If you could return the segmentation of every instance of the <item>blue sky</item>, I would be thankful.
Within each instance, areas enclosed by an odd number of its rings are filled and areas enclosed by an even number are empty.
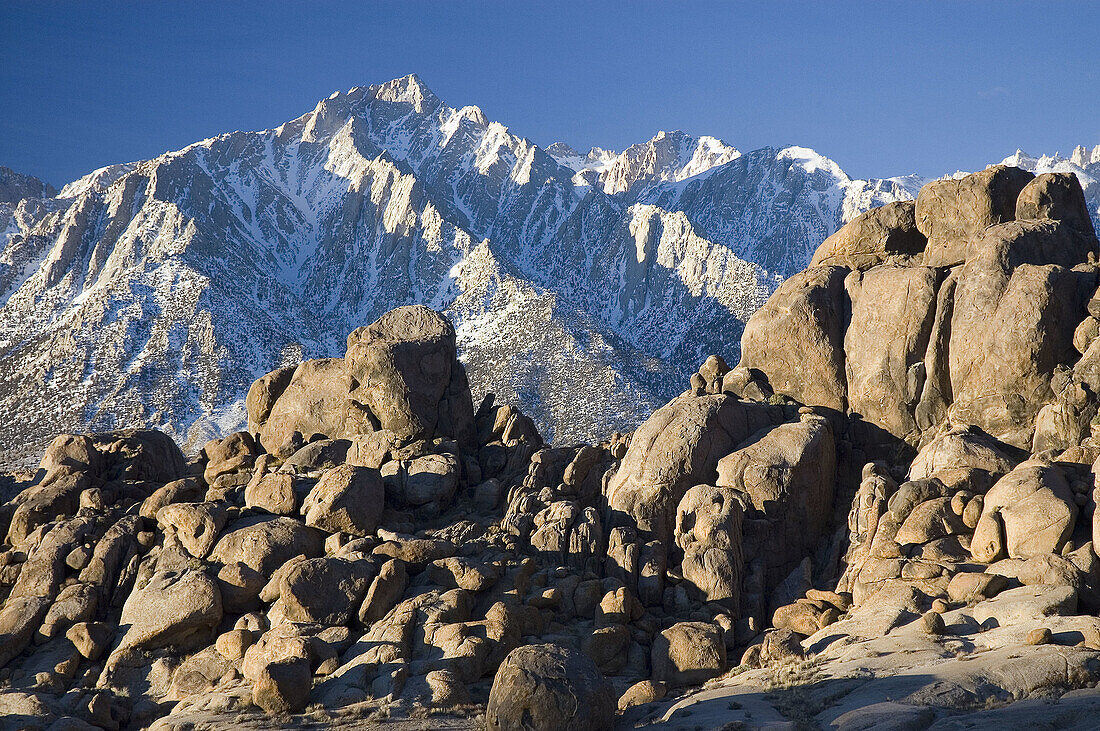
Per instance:
[[[5,2],[0,7],[0,163],[60,184],[104,164],[147,158],[221,132],[272,127],[300,115],[335,90],[381,82],[413,72],[451,105],[478,104],[487,115],[543,146],[561,139],[583,150],[592,145],[620,149],[666,128],[717,136],[742,150],[791,144],[813,147],[855,176],[930,175],[983,167],[1021,148],[1033,154],[1100,144],[1100,3],[943,2],[803,3],[618,2],[612,3],[445,2],[173,3]]]

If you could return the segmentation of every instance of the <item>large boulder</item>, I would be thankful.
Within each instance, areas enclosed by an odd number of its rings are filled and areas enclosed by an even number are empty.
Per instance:
[[[208,489],[196,475],[165,484],[151,493],[143,502],[139,512],[142,517],[155,519],[157,513],[161,508],[171,504],[182,502],[200,502]]]
[[[437,511],[449,505],[457,489],[461,468],[456,455],[446,452],[439,454],[429,454],[409,460],[393,460],[382,466],[381,473],[384,483],[386,499],[397,507],[418,508]]]
[[[1059,553],[1073,531],[1078,511],[1073,492],[1059,468],[1037,460],[1030,460],[1022,463],[998,481],[985,495],[982,513],[974,532],[971,549],[975,559],[988,563],[1003,557],[1025,559],[1044,554]]]
[[[95,587],[88,584],[76,583],[67,586],[61,590],[43,620],[37,634],[42,638],[52,638],[65,633],[72,625],[94,619],[98,603],[98,594]]]
[[[310,636],[318,631],[320,627],[291,622],[278,622],[254,639],[244,652],[240,666],[240,673],[248,680],[254,681],[259,678],[264,668],[275,663],[303,661],[308,669],[314,661],[314,645]]]
[[[46,473],[42,481],[25,489],[11,501],[3,506],[2,514],[7,520],[6,543],[19,549],[37,528],[62,516],[72,515],[78,510],[80,494],[94,484],[93,475],[87,472],[70,471],[66,468]]]
[[[70,569],[66,562],[68,554],[87,537],[94,525],[91,519],[84,517],[78,517],[56,523],[44,533],[23,564],[14,583],[11,587],[8,599],[30,596],[34,596],[52,600],[56,597],[69,575]],[[106,541],[100,541],[101,546]]]
[[[128,491],[136,497],[143,498],[164,483],[175,481],[187,476],[187,462],[178,446],[165,433],[152,429],[133,429],[121,431],[80,435],[63,434],[54,439],[44,453],[36,480],[13,499],[0,507],[0,532],[5,533],[8,544],[18,548],[37,527],[60,518],[74,515],[79,508],[79,497],[84,490],[107,483],[126,484]]]
[[[21,653],[30,643],[50,607],[50,600],[44,597],[27,596],[8,599],[0,609],[0,668],[4,667],[9,661]]]
[[[267,582],[266,577],[239,561],[224,565],[217,573],[217,579],[222,596],[224,609],[227,614],[239,614],[256,609],[259,603],[259,595]]]
[[[961,535],[968,532],[960,517],[952,510],[950,497],[940,497],[923,501],[915,506],[906,517],[895,534],[894,541],[900,546],[924,544],[951,536]]]
[[[239,562],[266,577],[293,557],[300,555],[315,557],[324,554],[322,534],[292,518],[284,517],[252,516],[229,523],[210,554],[210,560],[224,565]]]
[[[943,179],[930,182],[922,187],[916,199],[915,210],[916,226],[928,239],[924,263],[929,266],[942,267],[961,264],[966,258],[966,249],[969,237],[982,232],[986,227],[1014,219],[1017,199],[1021,191],[1034,178],[1032,174],[1019,168],[997,165],[959,179]]]
[[[769,521],[765,546],[757,547],[757,554],[766,557],[770,586],[780,580],[822,537],[832,510],[835,489],[836,449],[834,436],[827,420],[814,414],[803,414],[799,422],[782,424],[752,437],[747,445],[722,458],[717,465],[718,478],[716,484],[743,492],[747,497],[752,509]]]
[[[96,441],[92,435],[61,434],[54,438],[47,447],[38,467],[48,475],[55,475],[61,472],[77,473],[88,472],[98,475],[104,471],[105,459],[96,447]]]
[[[992,261],[1009,270],[1025,264],[1039,265],[1053,264],[1069,268],[1085,262],[1097,251],[1097,242],[1094,236],[1084,234],[1065,221],[1044,218],[1012,221],[992,226],[973,236],[968,240],[967,257],[968,263],[980,257],[985,257],[982,267],[988,268]]]
[[[283,622],[277,624],[257,638],[244,652],[240,665],[240,673],[253,683],[252,702],[269,713],[283,713],[303,710],[312,688],[312,665],[315,660],[314,642],[319,638],[309,636],[310,631],[316,631],[316,626]]]
[[[583,653],[556,645],[525,645],[512,651],[500,666],[494,678],[485,715],[486,729],[504,731],[603,731],[613,728],[616,707],[615,694],[593,661]]]
[[[680,622],[663,631],[654,638],[651,661],[654,679],[674,686],[699,684],[725,672],[727,663],[726,648],[721,631],[717,625],[706,622]]]
[[[844,410],[847,406],[843,342],[848,304],[843,282],[849,270],[843,267],[823,266],[805,270],[784,281],[746,324],[742,337],[740,368],[756,369],[765,373],[773,391],[792,397],[802,403]]]
[[[441,314],[421,305],[393,309],[368,326],[359,328],[348,335],[346,357],[312,360],[268,374],[254,383],[246,400],[249,428],[257,431],[265,451],[275,452],[298,432],[308,440],[318,433],[332,439],[350,438],[384,428],[401,441],[446,435],[457,440],[462,447],[472,447],[474,438],[473,409],[465,370],[457,360],[454,327]]]
[[[125,480],[149,482],[162,484],[185,478],[188,473],[187,460],[176,443],[165,433],[155,429],[129,429],[125,430],[89,435],[96,441],[96,448],[104,455],[105,463],[103,476],[105,480]]]
[[[345,463],[347,459],[347,455],[352,442],[347,439],[317,439],[297,448],[286,460],[280,468],[279,472],[304,473],[309,473],[331,469]]]
[[[205,445],[203,450],[207,458],[207,462],[204,472],[204,480],[211,485],[220,475],[239,471],[252,467],[258,453],[257,446],[253,437],[249,432],[236,432],[223,439],[213,440]]]
[[[1010,454],[1012,449],[973,426],[964,425],[947,428],[922,447],[910,465],[909,480],[921,480],[935,475],[943,471],[965,468],[982,470],[997,478],[1011,471],[1018,462]]]
[[[383,617],[399,602],[408,584],[408,575],[405,563],[397,559],[390,559],[383,564],[364,596],[359,612],[359,619],[364,625],[369,626]]]
[[[606,489],[607,504],[613,510],[629,516],[638,528],[664,540],[672,539],[676,508],[688,488],[697,484],[714,484],[719,460],[754,432],[780,420],[776,409],[740,401],[732,396],[720,394],[699,397],[681,396],[658,410],[636,430],[619,469],[611,478]]]
[[[140,547],[137,543],[136,538],[143,524],[143,519],[131,513],[121,518],[105,532],[96,544],[93,554],[85,567],[80,571],[79,578],[82,582],[100,586],[106,599],[129,567],[129,563]]]
[[[187,569],[179,572],[174,571],[155,573],[145,585],[132,593],[123,606],[119,624],[126,630],[116,653],[132,648],[153,649],[170,645],[185,646],[213,640],[214,632],[222,617],[221,595],[217,583],[201,570]]]
[[[314,623],[331,626],[347,624],[352,618],[357,616],[360,605],[374,575],[374,570],[366,560],[354,561],[336,557],[305,559],[295,563],[281,576],[279,601],[284,616],[288,621]]]
[[[291,515],[297,512],[300,478],[290,472],[280,471],[254,475],[245,488],[244,497],[246,507],[278,515]]]
[[[464,370],[456,360],[455,329],[441,314],[423,306],[407,306],[390,311],[369,326],[357,329],[348,335],[346,360],[349,372],[358,382],[356,393],[378,418],[382,428],[391,431],[400,439],[430,438],[440,432],[468,442],[473,436],[473,411]]]
[[[853,272],[846,282],[852,302],[851,320],[844,336],[844,344],[848,407],[866,420],[907,441],[917,442],[921,431],[916,419],[916,406],[923,395],[927,372],[926,357],[935,319],[941,275],[933,268],[881,265],[864,272]]]
[[[1073,228],[1088,236],[1095,235],[1086,200],[1078,177],[1072,173],[1059,173],[1053,172],[1038,175],[1024,187],[1017,198],[1015,215],[1016,219],[1048,218],[1063,221]]]
[[[312,686],[312,675],[308,662],[300,658],[294,658],[268,664],[262,667],[253,685],[252,702],[266,712],[275,714],[302,711],[306,707]]]
[[[1057,365],[1077,360],[1072,338],[1077,324],[1084,316],[1085,290],[1095,287],[1095,275],[1066,268],[1085,260],[1090,249],[1084,237],[1058,221],[1031,219],[987,228],[974,245],[977,253],[962,268],[956,289],[948,356],[954,401],[948,414],[952,422],[973,424],[1013,446],[1025,448],[1031,445],[1034,419],[1042,405],[1054,399],[1050,380]]]
[[[358,536],[372,535],[379,525],[384,505],[385,496],[382,480],[378,470],[344,464],[326,472],[306,498],[303,504],[306,525],[333,533],[343,532]]]
[[[898,201],[869,210],[858,216],[824,241],[814,254],[809,267],[836,265],[856,270],[864,270],[889,261],[905,264],[920,258],[927,243],[926,237],[917,228],[915,220],[915,201]]]
[[[294,375],[298,365],[288,365],[267,374],[258,379],[252,384],[246,397],[246,409],[248,417],[248,430],[252,433],[258,432],[261,424],[266,422],[276,401],[286,389]]]
[[[267,418],[260,421],[261,412],[249,412],[249,421],[257,425],[261,444],[267,452],[274,452],[281,446],[298,431],[308,439],[317,433],[332,438],[341,438],[374,429],[367,408],[350,398],[356,382],[341,357],[305,361],[298,365],[288,383],[270,407]]]
[[[923,256],[903,254],[885,241],[906,228],[900,220],[903,209],[864,214],[833,236],[817,253],[811,267],[783,283],[745,326],[740,366],[732,370],[728,390],[758,398],[771,390],[801,402],[862,416],[851,440],[874,454],[901,454],[910,446],[926,443],[943,423],[972,424],[1016,448],[1075,446],[1086,434],[1094,410],[1082,402],[1089,395],[1079,387],[1069,395],[1051,384],[1056,370],[1076,363],[1074,383],[1100,390],[1100,348],[1085,317],[1085,303],[1096,289],[1098,244],[1082,208],[1080,188],[1074,177],[1036,177],[1020,169],[998,166],[963,178],[930,182],[922,190],[914,207],[915,227],[929,240]],[[1039,440],[1035,442],[1035,420],[1045,405]]]
[[[168,535],[174,536],[193,557],[203,559],[209,554],[227,520],[227,512],[223,503],[175,503],[161,508],[156,515],[157,522]]]
[[[704,600],[725,603],[737,617],[740,612],[739,600],[743,574],[742,523],[744,512],[741,493],[732,489],[706,485],[698,485],[688,490],[677,507],[675,536],[676,544],[684,553],[681,569],[685,581],[694,586]]]

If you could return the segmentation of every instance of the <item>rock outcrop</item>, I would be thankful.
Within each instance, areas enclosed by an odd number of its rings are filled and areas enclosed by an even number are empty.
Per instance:
[[[811,703],[818,724],[863,729],[887,723],[934,728],[976,707],[1093,685],[1100,675],[1097,590],[1096,495],[1100,450],[1092,425],[1100,403],[1087,354],[1096,338],[1097,242],[1090,222],[1084,220],[1081,188],[1073,176],[1039,175],[1001,166],[967,177],[927,184],[915,202],[915,226],[898,210],[868,213],[825,242],[806,272],[785,282],[746,329],[742,361],[723,382],[726,391],[759,400],[793,399],[822,411],[836,435],[834,492],[803,486],[795,494],[803,501],[825,493],[839,508],[851,500],[842,540],[802,544],[791,556],[810,555],[809,573],[795,569],[772,593],[771,626],[741,656],[750,670],[707,694],[726,709],[795,668],[812,667]],[[1090,711],[1065,697],[1056,711],[1068,726],[1087,728]],[[772,460],[782,478],[823,463],[820,450],[813,459]],[[1040,649],[1050,642],[1061,645],[1055,672]],[[800,503],[789,497],[770,509],[779,520]],[[719,475],[737,475],[735,454],[719,463]],[[783,708],[766,704],[753,710],[753,722]],[[724,711],[718,716],[736,723],[750,716]],[[821,520],[825,532],[837,527],[836,515]],[[758,441],[765,442],[788,427],[780,425]],[[747,595],[753,574],[747,571],[741,600]],[[949,653],[969,662],[942,664]],[[742,551],[752,552],[747,529]],[[813,525],[804,514],[796,526]],[[664,713],[675,720],[678,705]],[[751,480],[739,481],[752,494]]]
[[[1083,353],[1092,340],[1086,305],[1096,292],[1098,244],[1075,176],[1050,174],[1037,177],[1020,169],[998,166],[965,177],[928,183],[915,203],[915,227],[898,211],[871,211],[849,224],[823,244],[809,269],[785,282],[746,327],[739,367],[763,387],[809,405],[824,406],[858,416],[881,445],[903,442],[915,448],[931,440],[946,423],[975,425],[1015,448],[1030,449],[1035,438],[1064,447],[1083,436],[1095,407],[1083,390],[1093,391]]]
[[[278,449],[298,431],[308,441],[318,434],[334,440],[385,429],[399,439],[429,439],[444,433],[468,448],[472,443],[473,411],[464,368],[456,359],[454,328],[443,316],[421,305],[394,309],[369,327],[359,328],[348,336],[346,357],[307,361],[292,369],[280,369],[254,383],[247,398],[249,429],[259,433],[261,445],[270,452]]]
[[[740,365],[708,357],[683,392],[634,431],[591,444],[545,446],[531,419],[489,395],[475,411],[449,322],[426,307],[401,308],[350,334],[346,356],[282,368],[257,380],[248,396],[249,430],[210,442],[191,461],[157,431],[61,436],[49,447],[38,470],[0,510],[5,539],[0,558],[0,710],[28,728],[264,726],[273,714],[318,725],[448,715],[445,725],[502,728],[608,728],[700,713],[691,723],[873,727],[887,720],[918,728],[1028,698],[1056,699],[1075,715],[1100,677],[1099,432],[1100,316],[1098,246],[1071,180],[996,168],[965,179],[932,183],[915,202],[870,212],[824,243],[811,268],[784,283],[745,328]]]

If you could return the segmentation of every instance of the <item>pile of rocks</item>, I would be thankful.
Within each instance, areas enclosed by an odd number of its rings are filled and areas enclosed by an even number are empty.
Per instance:
[[[347,358],[307,362],[269,374],[255,383],[248,397],[250,430],[211,442],[190,463],[170,439],[155,431],[59,437],[49,446],[36,476],[2,510],[5,545],[0,557],[0,636],[0,711],[24,728],[43,728],[63,717],[66,728],[176,725],[189,714],[211,719],[246,708],[262,713],[300,712],[312,701],[336,708],[379,699],[448,707],[471,703],[467,686],[494,672],[509,651],[546,624],[538,610],[522,611],[527,586],[548,581],[497,524],[506,487],[523,481],[542,441],[529,418],[488,398],[475,414],[450,323],[426,307],[398,309],[350,335]],[[369,715],[385,704],[381,701],[356,712]]]
[[[1050,173],[1037,176],[1016,168],[997,166],[963,178],[935,181],[924,186],[915,202],[901,202],[868,211],[827,239],[815,254],[812,267],[784,282],[744,329],[739,375],[731,380],[764,381],[773,392],[861,417],[865,442],[877,435],[885,445],[898,438],[911,448],[928,442],[945,422],[975,426],[1011,445],[1024,450],[1065,449],[1086,437],[1100,380],[1094,375],[1100,344],[1088,355],[1098,329],[1087,307],[1097,287],[1097,243],[1080,185],[1073,174]],[[914,455],[903,450],[893,456],[900,463]]]
[[[815,721],[841,728],[866,728],[889,723],[949,728],[957,713],[1031,697],[1050,698],[1100,681],[1100,517],[1096,511],[1100,442],[1095,435],[1100,388],[1097,378],[1098,246],[1077,179],[1071,175],[1030,173],[1000,166],[964,178],[929,183],[915,200],[868,211],[823,243],[808,270],[785,282],[745,329],[742,362],[733,370],[709,360],[692,381],[695,395],[725,391],[766,403],[803,402],[822,408],[838,434],[838,463],[866,458],[849,509],[842,561],[819,548],[811,568],[812,588],[790,603],[776,606],[766,619],[771,626],[741,657],[743,672],[718,695],[724,703],[752,688],[774,687],[777,668],[797,666],[809,683]],[[1089,696],[1074,695],[1060,717],[1065,727],[1088,727],[1095,715]],[[852,485],[844,470],[836,483],[838,499]]]
[[[746,329],[743,362],[731,373],[770,392],[827,406],[846,417],[853,443],[867,454],[893,461],[866,464],[848,519],[848,550],[837,592],[850,593],[855,607],[891,581],[903,580],[932,596],[949,591],[953,600],[974,595],[964,588],[1005,586],[974,577],[976,568],[1037,584],[1059,575],[1081,592],[1084,608],[1095,611],[1094,464],[1100,453],[1090,425],[1100,405],[1100,382],[1092,376],[1096,321],[1090,312],[1100,300],[1096,240],[1077,178],[1064,174],[1032,174],[999,165],[966,177],[927,184],[915,202],[897,203],[867,212],[824,242],[809,269],[784,284]],[[783,617],[806,617],[810,609],[784,609]],[[770,327],[785,327],[797,337],[779,338]],[[803,607],[823,608],[804,599]]]
[[[807,667],[823,682],[817,719],[866,725],[874,695],[841,709],[835,700],[860,684],[915,667],[908,704],[924,718],[1095,684],[1100,673],[1100,610],[1094,419],[1100,405],[1100,271],[1095,240],[1076,178],[1000,168],[926,186],[917,201],[870,210],[823,243],[810,268],[782,285],[746,328],[740,365],[709,357],[684,392],[630,434],[614,434],[601,444],[546,447],[529,418],[488,396],[475,411],[450,322],[425,307],[403,307],[350,334],[345,357],[310,361],[272,372],[255,382],[247,398],[248,430],[211,442],[190,462],[158,431],[57,437],[34,475],[0,511],[6,541],[0,556],[0,713],[27,728],[207,727],[313,723],[331,725],[430,714],[455,727],[597,729],[681,712],[692,687],[775,690]],[[980,661],[945,681],[945,659],[979,654],[1019,668],[995,679]],[[764,722],[776,709],[739,695],[756,719],[738,718],[730,701],[718,721]],[[839,696],[827,680],[849,683]]]
[[[266,375],[255,383],[248,397],[249,429],[209,443],[191,463],[159,432],[59,437],[49,448],[32,483],[5,507],[4,647],[1,702],[9,713],[36,717],[41,727],[57,716],[99,725],[216,724],[228,713],[318,713],[360,717],[430,708],[485,713],[490,723],[509,728],[509,718],[574,718],[577,729],[610,725],[617,707],[655,700],[669,688],[696,684],[727,671],[733,651],[759,633],[772,591],[824,533],[832,500],[835,446],[829,421],[807,409],[751,403],[726,393],[683,396],[663,408],[634,435],[614,435],[604,444],[546,448],[528,417],[487,397],[475,413],[449,322],[424,307],[398,309],[350,336],[346,358],[311,361]],[[587,676],[597,698],[567,713],[561,707]],[[550,679],[563,662],[569,669],[560,682]]]

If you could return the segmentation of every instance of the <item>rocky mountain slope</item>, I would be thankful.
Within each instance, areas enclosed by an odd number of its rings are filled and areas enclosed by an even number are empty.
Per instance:
[[[852,181],[833,162],[802,148],[766,149],[743,154],[714,138],[665,133],[621,153],[594,151],[582,158],[559,144],[548,152],[487,118],[477,107],[450,108],[413,75],[384,84],[334,94],[305,115],[269,131],[229,133],[147,161],[109,166],[54,191],[26,189],[19,201],[0,205],[0,405],[22,418],[0,425],[1,462],[28,460],[57,431],[158,425],[191,448],[243,425],[245,390],[257,376],[285,362],[340,353],[340,334],[370,322],[394,306],[419,303],[445,310],[457,321],[460,349],[478,393],[491,391],[523,405],[550,439],[563,443],[633,426],[672,394],[693,364],[712,351],[735,349],[744,323],[781,279],[801,269],[818,243],[842,223],[870,206],[912,196],[917,180]]]
[[[547,448],[533,421],[512,404],[473,399],[453,323],[427,306],[403,306],[348,334],[340,356],[291,363],[254,381],[245,400],[248,429],[209,441],[190,461],[162,431],[140,430],[57,436],[34,474],[8,484],[0,514],[0,727],[208,729],[371,726],[510,729],[715,728],[1093,728],[1100,703],[1100,513],[1100,247],[1077,176],[996,166],[979,173],[924,184],[916,199],[870,209],[824,241],[805,270],[785,281],[746,325],[737,367],[712,354],[689,378],[687,388],[629,433],[586,444]]]
[[[51,185],[31,176],[20,174],[6,167],[0,166],[0,204],[14,204],[26,198],[48,198],[57,196],[58,192]]]

